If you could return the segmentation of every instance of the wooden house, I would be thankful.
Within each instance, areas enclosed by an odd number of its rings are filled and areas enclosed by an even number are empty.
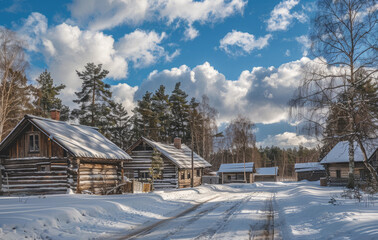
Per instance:
[[[349,141],[343,141],[336,144],[334,148],[322,159],[320,163],[325,167],[329,185],[339,186],[343,186],[347,185],[348,180],[349,164]],[[354,143],[355,182],[362,182],[366,181],[368,170],[365,166],[363,162],[363,157],[362,152],[357,143]],[[377,153],[378,141],[373,141],[366,145],[366,151],[369,159],[369,163],[373,166],[378,166],[378,160]]]
[[[162,175],[159,179],[155,179],[153,184],[155,189],[164,188],[185,188],[191,186],[191,178],[193,178],[194,186],[198,186],[202,184],[202,177],[205,168],[211,167],[211,165],[199,155],[193,152],[194,176],[192,176],[192,171],[191,156],[192,152],[190,148],[184,144],[182,144],[180,138],[175,138],[173,144],[166,144],[150,140],[143,137],[127,149],[127,153],[133,158],[130,162],[125,163],[124,168],[126,177],[140,181],[151,181],[150,171],[151,167],[153,152],[155,148],[159,153],[163,160]]]
[[[76,193],[87,192],[101,194],[112,188],[123,181],[123,166],[124,162],[131,159],[129,155],[98,132],[96,128],[59,121],[59,113],[51,116],[57,116],[56,120],[26,115],[6,138],[0,143],[0,151],[2,170],[2,192],[6,194],[50,194],[72,192]]]
[[[305,180],[312,181],[316,181],[320,180],[320,178],[326,177],[326,172],[324,166],[319,162],[308,162],[306,163],[296,163],[294,168],[295,168],[296,177],[297,181]]]
[[[244,183],[244,171],[246,174],[246,182],[249,183],[253,183],[253,175],[256,171],[255,167],[253,162],[248,162],[244,163],[240,163],[222,164],[221,165],[218,171],[218,173],[220,176],[221,180],[220,180],[222,184],[231,183]]]
[[[256,172],[254,175],[254,181],[257,182],[261,182],[266,181],[273,182],[277,181],[278,171],[278,167],[267,167],[263,168],[256,168]]]

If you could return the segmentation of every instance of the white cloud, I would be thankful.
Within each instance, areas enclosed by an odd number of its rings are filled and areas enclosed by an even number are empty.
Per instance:
[[[194,26],[190,25],[186,28],[186,29],[184,33],[184,39],[187,40],[192,40],[196,38],[199,34],[199,31],[192,27]]]
[[[231,0],[227,1],[223,0],[205,0],[201,1],[185,0],[178,1],[174,0],[160,0],[161,8],[158,10],[160,17],[168,19],[168,23],[171,23],[176,20],[183,20],[189,23],[192,23],[197,21],[201,23],[218,21],[228,17],[236,13],[243,11],[244,7],[248,2],[244,0]]]
[[[281,86],[288,87],[298,86],[301,77],[303,66],[312,60],[309,59],[304,57],[300,60],[282,64],[276,71],[272,71],[272,73],[264,78],[262,82],[266,82],[269,85],[274,88],[283,87]]]
[[[132,87],[125,83],[119,83],[119,84],[111,86],[111,90],[113,93],[113,99],[118,103],[122,103],[122,104],[128,112],[130,114],[132,114],[131,110],[133,110],[135,106],[134,97],[135,94],[138,89],[138,86]]]
[[[165,60],[168,62],[170,62],[175,58],[180,55],[181,51],[178,49],[176,49],[172,54],[168,55],[168,53],[165,57]]]
[[[303,13],[294,12],[292,13],[290,12],[292,8],[293,8],[298,4],[300,0],[285,0],[276,5],[270,14],[270,18],[267,21],[268,27],[266,28],[270,31],[272,31],[287,30],[287,29],[294,19],[296,19],[302,23],[307,21],[307,16]]]
[[[289,49],[287,49],[285,53],[285,56],[290,56],[291,54]]]
[[[146,0],[93,0],[89,1],[85,0],[74,0],[72,4],[69,6],[72,16],[82,25],[88,24],[89,29],[96,31],[100,30],[109,29],[123,24],[134,25],[140,24],[149,18],[153,13],[152,11],[155,6],[151,5],[152,1]]]
[[[255,49],[261,49],[267,46],[268,44],[269,39],[271,39],[272,35],[268,34],[263,37],[257,38],[256,40],[254,35],[245,32],[241,32],[234,30],[232,30],[232,32],[227,33],[225,37],[224,38],[220,40],[220,49],[224,50],[227,54],[234,55],[241,55],[245,53],[249,54],[249,53]]]
[[[301,66],[310,61],[307,57],[300,60],[284,64],[277,68],[271,67],[267,68],[259,67],[255,67],[250,71],[246,70],[241,73],[237,80],[229,80],[212,66],[208,62],[191,68],[185,65],[175,68],[151,72],[148,78],[143,81],[135,95],[135,99],[139,99],[144,95],[146,91],[155,91],[161,84],[165,84],[168,94],[173,90],[175,83],[180,82],[182,87],[190,96],[199,99],[204,93],[209,97],[211,105],[215,107],[219,112],[218,122],[228,122],[240,113],[248,116],[251,120],[257,123],[274,123],[288,120],[288,108],[287,104],[298,85],[301,75]]]
[[[19,31],[24,40],[27,42],[27,49],[31,51],[37,51],[37,47],[40,43],[41,39],[40,40],[39,36],[46,33],[47,29],[47,18],[43,15],[39,13],[35,12],[32,12],[24,22],[23,26],[22,27]]]
[[[116,47],[117,53],[122,56],[128,60],[133,62],[135,67],[142,67],[150,65],[156,62],[159,58],[168,56],[168,54],[163,47],[159,45],[166,35],[163,31],[160,35],[153,31],[149,32],[137,29],[133,33],[127,34],[117,42]]]
[[[93,62],[96,64],[103,64],[103,68],[109,70],[108,77],[112,78],[116,80],[126,78],[128,71],[128,61],[133,62],[135,67],[143,67],[154,63],[159,59],[164,59],[169,62],[175,57],[179,55],[180,51],[178,49],[171,54],[167,53],[164,48],[159,45],[166,35],[163,33],[159,34],[153,31],[149,32],[138,30],[126,35],[117,43],[113,37],[102,32],[89,30],[82,30],[78,27],[64,23],[49,28],[46,17],[39,13],[32,13],[25,21],[23,26],[19,30],[19,34],[26,40],[29,45],[28,49],[32,52],[37,52],[43,54],[46,63],[56,83],[64,83],[67,87],[62,92],[63,103],[72,106],[72,99],[75,98],[74,92],[78,90],[81,86],[82,81],[78,78],[75,70],[82,71],[87,62]]]
[[[244,0],[204,0],[202,1],[188,0],[97,0],[89,1],[85,0],[75,0],[69,7],[73,18],[78,21],[81,25],[88,25],[91,30],[101,30],[110,29],[123,24],[135,26],[147,21],[154,21],[159,20],[163,21],[168,25],[174,22],[186,24],[185,39],[188,40],[193,39],[198,36],[198,31],[191,26],[195,22],[202,24],[212,22],[221,21],[226,18],[237,13],[241,13],[248,1]]]
[[[311,42],[309,38],[307,37],[309,36],[303,35],[295,38],[297,42],[301,44],[302,46],[302,48],[303,56],[307,56],[308,54],[308,50],[311,46]]]
[[[285,133],[274,135],[276,136],[269,135],[267,138],[260,142],[257,142],[257,145],[262,147],[269,146],[273,146],[271,145],[278,146],[284,148],[292,148],[297,147],[300,145],[310,148],[316,147],[319,143],[316,138],[310,137],[311,136],[297,135],[296,133],[292,132],[283,132]]]

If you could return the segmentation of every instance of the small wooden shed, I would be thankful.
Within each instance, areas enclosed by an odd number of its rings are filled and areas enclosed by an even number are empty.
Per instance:
[[[333,149],[322,159],[320,163],[325,167],[328,180],[328,184],[334,186],[346,186],[348,181],[349,163],[349,141],[342,141],[337,143]],[[354,152],[355,174],[355,182],[362,182],[366,181],[368,170],[363,162],[363,157],[362,152],[360,148],[357,143],[354,143]],[[366,143],[366,152],[369,159],[368,161],[372,166],[378,166],[378,159],[377,154],[378,143],[377,138],[376,140],[370,141]],[[376,172],[378,169],[377,167]]]
[[[244,171],[246,174],[246,182],[249,183],[253,183],[253,179],[254,179],[253,175],[256,171],[255,169],[254,162],[247,162],[244,164],[245,163],[241,163],[221,164],[221,165],[218,171],[219,176],[220,174],[221,182],[222,184],[231,183],[244,183]]]
[[[295,169],[296,177],[297,181],[305,180],[312,181],[316,181],[320,180],[320,178],[326,177],[326,172],[324,166],[319,162],[308,162],[306,163],[296,163],[295,165]]]
[[[85,191],[101,195],[123,181],[123,163],[131,159],[129,155],[98,132],[96,128],[49,119],[29,115],[25,116],[5,139],[0,144],[2,186],[1,191],[6,194],[46,194],[65,193],[69,190],[75,193],[80,193]]]
[[[263,168],[256,168],[256,172],[254,175],[254,181],[257,182],[267,182],[265,181],[273,182],[277,181],[278,171],[278,167],[267,167]]]
[[[202,184],[202,177],[205,168],[212,167],[207,161],[193,151],[194,172],[194,176],[192,176],[192,171],[191,156],[192,152],[190,148],[184,144],[182,144],[180,138],[175,138],[173,144],[167,144],[153,141],[143,137],[128,148],[127,153],[132,157],[131,161],[125,163],[124,167],[126,176],[131,179],[135,179],[139,181],[151,181],[150,170],[152,161],[152,157],[154,149],[158,151],[163,159],[162,176],[160,179],[155,179],[153,184],[155,189],[168,188],[185,188],[191,186],[191,178],[193,178],[194,186],[198,186]]]

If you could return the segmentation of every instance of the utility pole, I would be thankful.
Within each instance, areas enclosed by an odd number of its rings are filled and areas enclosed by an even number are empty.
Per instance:
[[[191,173],[192,171],[191,176],[191,186],[193,189],[194,185],[194,154],[193,150],[194,144],[194,133],[193,129],[194,125],[194,110],[192,113],[191,130]]]

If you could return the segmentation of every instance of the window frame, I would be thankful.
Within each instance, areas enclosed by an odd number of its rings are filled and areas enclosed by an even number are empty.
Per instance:
[[[184,180],[185,178],[185,171],[182,171],[181,174],[181,180]]]
[[[41,172],[51,172],[51,164],[42,164],[38,165],[38,171]],[[47,169],[42,169],[42,168],[46,168]]]
[[[28,152],[31,153],[39,153],[40,151],[40,133],[38,132],[32,132],[28,134]],[[36,137],[37,135],[37,139],[36,141]],[[38,148],[35,147],[38,146]]]
[[[199,177],[201,176],[201,169],[197,169],[196,172],[196,176]]]

